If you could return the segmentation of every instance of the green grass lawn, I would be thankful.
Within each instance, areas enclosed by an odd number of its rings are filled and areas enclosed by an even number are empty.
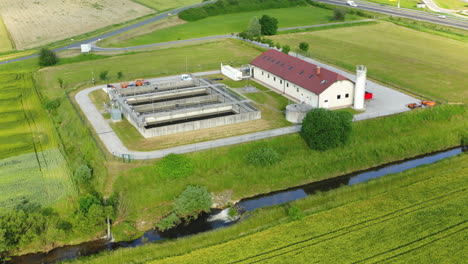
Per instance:
[[[194,258],[201,263],[232,263],[244,258],[246,263],[250,263],[263,257],[273,257],[267,263],[308,263],[316,258],[325,263],[339,263],[356,261],[368,258],[368,262],[389,259],[384,263],[462,263],[464,258],[463,242],[466,235],[466,214],[463,210],[467,198],[465,192],[467,171],[465,164],[468,160],[468,156],[464,154],[453,158],[355,185],[342,187],[331,191],[315,194],[288,204],[255,210],[248,217],[230,227],[161,243],[156,243],[129,249],[122,249],[76,260],[72,263],[157,263],[161,262],[178,263],[193,262]],[[299,208],[307,214],[303,219],[295,221],[288,220],[287,210],[291,205]],[[465,224],[456,226],[460,221]]]
[[[462,131],[466,125],[466,107],[446,105],[440,107],[407,113],[380,119],[368,120],[354,123],[350,145],[324,152],[311,151],[298,134],[294,134],[233,146],[218,148],[185,155],[194,162],[195,172],[191,176],[180,179],[169,179],[161,176],[158,172],[157,166],[145,166],[125,172],[115,182],[115,190],[121,193],[125,209],[123,221],[143,229],[152,227],[158,219],[166,213],[174,198],[189,184],[206,185],[210,192],[216,193],[227,190],[232,191],[234,200],[344,174],[358,170],[460,144]],[[283,157],[280,162],[272,166],[260,168],[250,166],[245,163],[244,158],[249,151],[266,146],[272,147]]]
[[[13,48],[13,46],[10,40],[8,32],[6,27],[1,17],[0,18],[0,53],[12,50]]]
[[[238,33],[246,29],[252,17],[256,16],[260,18],[264,14],[276,17],[279,21],[279,28],[326,23],[334,22],[332,20],[333,14],[331,10],[310,6],[301,7],[274,9],[232,14],[210,17],[200,20],[157,30],[151,33],[131,38],[123,42],[120,37],[118,42],[113,42],[112,39],[106,41],[104,46],[113,47],[124,47],[140,45],[177,40],[234,33]],[[356,20],[360,17],[352,15],[347,15],[347,21]]]
[[[378,24],[301,33],[272,36],[273,41],[296,47],[303,41],[310,43],[310,49],[309,56],[333,64],[351,71],[355,71],[355,66],[361,64],[367,66],[369,77],[406,91],[435,100],[467,103],[468,91],[466,87],[466,76],[468,76],[468,66],[465,62],[465,57],[461,54],[468,54],[468,46],[463,42],[417,31],[385,22]]]
[[[439,7],[447,9],[460,10],[467,10],[468,8],[468,3],[461,0],[434,0],[434,1]]]
[[[185,6],[198,3],[202,1],[200,0],[131,0],[133,1],[153,9],[157,11],[162,11],[172,9],[179,7]]]
[[[400,0],[400,7],[407,8],[409,8],[422,10],[416,7],[417,5],[420,1],[416,0]],[[398,0],[364,0],[370,2],[371,2],[388,5],[397,7]]]

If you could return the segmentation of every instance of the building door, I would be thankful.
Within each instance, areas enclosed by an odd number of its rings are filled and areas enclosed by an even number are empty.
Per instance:
[[[328,109],[328,100],[324,100],[324,108]]]

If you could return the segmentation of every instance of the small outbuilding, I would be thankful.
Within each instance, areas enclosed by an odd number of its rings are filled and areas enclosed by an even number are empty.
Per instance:
[[[90,44],[81,44],[81,53],[87,53],[91,52],[92,48],[92,45]]]
[[[243,76],[241,71],[230,66],[221,64],[221,73],[227,77],[235,81],[239,81],[243,79]]]
[[[117,122],[122,120],[122,114],[120,110],[121,109],[111,109],[110,113],[112,121]]]
[[[417,4],[417,8],[425,8],[426,6],[426,4],[422,2],[418,3]]]

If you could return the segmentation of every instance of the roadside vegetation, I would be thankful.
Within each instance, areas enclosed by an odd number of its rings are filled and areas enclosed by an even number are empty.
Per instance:
[[[468,52],[466,43],[398,26],[390,23],[380,22],[379,24],[317,31],[295,34],[287,34],[270,37],[273,41],[296,47],[302,42],[310,43],[310,48],[307,56],[321,60],[348,70],[354,72],[355,66],[361,64],[366,65],[369,77],[411,93],[424,97],[443,102],[450,102],[467,103],[468,92],[465,88],[466,77],[468,73],[468,68],[464,62],[464,57],[459,55]]]
[[[294,134],[238,145],[219,148],[184,155],[190,159],[194,168],[193,174],[182,178],[171,179],[161,175],[158,163],[154,165],[144,166],[124,172],[115,181],[115,191],[119,193],[124,210],[120,212],[121,220],[124,224],[114,226],[114,231],[117,239],[127,239],[153,227],[164,216],[169,212],[174,199],[188,184],[205,185],[210,192],[217,193],[227,190],[232,191],[232,200],[295,186],[336,176],[394,161],[454,146],[461,144],[463,130],[467,123],[464,119],[467,110],[465,106],[446,105],[438,107],[410,112],[384,118],[356,122],[352,124],[353,131],[350,137],[348,145],[325,151],[314,151],[309,148],[299,134]],[[282,159],[265,167],[250,165],[244,157],[260,148],[270,148],[279,154]]]
[[[165,0],[132,0],[132,1],[140,4],[160,12],[184,6],[186,6],[202,2],[202,0],[169,0],[171,1]]]
[[[456,10],[468,10],[468,3],[461,0],[434,0],[435,3],[441,8]]]
[[[76,260],[71,263],[128,263],[132,261],[140,263],[187,263],[196,260],[202,262],[230,263],[241,260],[253,261],[271,257],[271,261],[286,262],[307,262],[312,259],[334,263],[363,260],[376,261],[388,258],[385,263],[440,263],[445,261],[456,262],[464,262],[464,240],[466,233],[466,215],[461,213],[467,201],[463,191],[466,186],[464,179],[468,172],[462,165],[468,161],[466,153],[461,155],[429,165],[351,186],[344,186],[328,192],[318,193],[287,204],[255,210],[235,225],[221,229],[175,240],[151,244],[136,248],[118,250]]]

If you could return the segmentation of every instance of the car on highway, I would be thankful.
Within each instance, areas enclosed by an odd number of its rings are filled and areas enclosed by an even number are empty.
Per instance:
[[[350,6],[355,7],[359,6],[353,1],[347,1],[346,3]]]
[[[444,15],[440,15],[437,17],[445,19],[447,17]]]

